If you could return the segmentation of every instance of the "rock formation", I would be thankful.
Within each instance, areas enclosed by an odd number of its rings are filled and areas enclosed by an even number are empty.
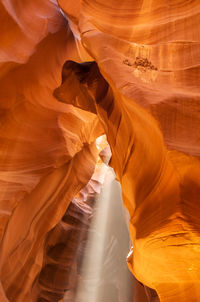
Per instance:
[[[103,172],[99,172],[98,177],[93,180],[95,170],[102,171],[103,160],[112,167],[121,186],[124,205],[128,210],[130,218],[129,230],[132,246],[128,259],[128,267],[135,277],[134,286],[138,294],[136,302],[146,299],[152,301],[171,302],[200,302],[200,205],[199,201],[200,191],[200,93],[199,84],[200,62],[200,0],[136,0],[110,1],[100,0],[28,0],[0,0],[1,33],[0,38],[0,111],[1,116],[0,133],[1,150],[0,165],[0,302],[58,301],[62,299],[66,290],[71,294],[67,301],[73,301],[74,287],[76,283],[78,261],[73,255],[84,238],[89,221],[88,213],[92,213],[92,206],[88,201],[88,196],[93,198],[98,190]],[[109,162],[107,141],[113,154]],[[99,139],[105,133],[108,141]]]

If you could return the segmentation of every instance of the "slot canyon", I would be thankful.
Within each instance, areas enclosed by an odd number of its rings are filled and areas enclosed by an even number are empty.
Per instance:
[[[0,302],[200,302],[200,0],[0,0],[0,180]]]

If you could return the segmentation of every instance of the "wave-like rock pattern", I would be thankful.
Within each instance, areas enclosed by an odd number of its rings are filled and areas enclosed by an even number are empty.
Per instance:
[[[65,296],[71,296],[66,300],[74,301],[76,293],[78,281],[80,273],[81,260],[84,254],[84,246],[87,239],[89,227],[93,216],[93,209],[98,195],[103,182],[104,166],[100,165],[103,167],[97,169],[87,184],[75,197],[70,204],[66,212],[59,223],[48,234],[45,244],[45,255],[42,269],[35,283],[33,290],[33,300],[38,302],[47,301],[56,301],[60,300]]]
[[[67,59],[79,60],[74,39],[66,20],[61,14],[56,1],[38,1],[33,3],[24,1],[1,1],[1,19],[4,25],[2,29],[1,42],[1,80],[0,93],[1,103],[0,107],[1,115],[0,137],[1,141],[0,178],[0,219],[1,241],[0,278],[3,286],[1,300],[20,302],[30,301],[33,283],[42,266],[45,240],[48,233],[61,219],[74,196],[87,184],[92,175],[95,168],[98,152],[94,143],[97,136],[102,134],[102,130],[95,115],[58,103],[53,96],[53,91],[61,82],[61,74],[62,66]]]
[[[186,301],[196,302],[200,300],[199,213],[200,173],[199,115],[200,109],[199,71],[200,61],[200,32],[199,28],[200,4],[199,0],[171,0],[167,2],[160,0],[130,0],[116,1],[84,0],[80,1],[46,0],[28,1],[0,0],[1,33],[0,38],[0,114],[1,118],[0,133],[1,146],[0,173],[0,277],[2,284],[0,291],[2,301],[25,302],[31,300],[33,282],[42,268],[45,241],[48,233],[60,222],[71,200],[88,182],[94,170],[98,153],[94,144],[95,139],[105,132],[112,151],[111,164],[121,184],[124,203],[130,213],[130,231],[133,247],[128,259],[129,267],[138,280],[158,293],[161,302]]]
[[[97,113],[104,126],[113,155],[112,164],[122,185],[124,201],[129,210],[131,218],[130,231],[133,242],[134,254],[129,258],[130,266],[137,278],[145,284],[156,289],[162,301],[181,301],[188,297],[193,301],[198,301],[200,293],[198,272],[199,262],[198,252],[199,238],[199,208],[198,203],[200,171],[199,162],[199,113],[199,27],[198,23],[200,6],[198,1],[170,1],[167,5],[162,1],[130,1],[124,1],[119,5],[112,1],[105,3],[98,1],[82,1],[82,9],[78,23],[81,38],[84,46],[97,63],[102,74],[110,85],[102,85],[102,81],[92,86],[90,80],[86,81],[86,85],[94,96]],[[124,133],[126,133],[127,141],[125,146]],[[68,8],[62,7],[68,14]],[[74,22],[69,14],[70,22]],[[153,115],[157,123],[149,114]]]
[[[119,93],[113,92],[106,82],[102,79],[98,71],[94,72],[95,64],[90,64],[92,77],[85,81],[85,85],[89,86],[90,91],[96,98],[97,112],[103,122],[112,151],[112,164],[122,185],[123,198],[131,216],[130,225],[130,232],[135,252],[129,256],[130,267],[140,281],[152,288],[156,288],[161,300],[170,299],[174,296],[183,299],[187,293],[188,283],[192,284],[191,291],[195,302],[198,296],[199,281],[195,272],[198,266],[198,227],[199,223],[198,206],[188,194],[189,187],[194,190],[193,199],[198,190],[197,178],[199,179],[199,160],[174,151],[167,151],[164,145],[162,137],[155,121],[147,112],[137,105],[122,97]],[[129,140],[125,143],[123,135],[125,131]],[[174,283],[169,283],[171,278],[175,279]],[[89,81],[93,78],[95,85]],[[127,151],[123,158],[123,150]],[[100,84],[96,90],[98,80]],[[158,271],[161,265],[162,270]],[[121,111],[121,116],[117,115]]]

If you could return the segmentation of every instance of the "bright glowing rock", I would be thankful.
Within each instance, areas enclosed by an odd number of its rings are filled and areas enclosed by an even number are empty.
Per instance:
[[[47,0],[27,1],[1,0],[0,7],[1,32],[0,39],[0,110],[1,115],[0,136],[1,143],[0,174],[0,272],[2,300],[6,300],[3,290],[11,302],[27,302],[31,299],[33,285],[42,266],[44,253],[44,243],[48,233],[60,222],[71,200],[89,181],[95,168],[99,152],[94,143],[97,137],[105,133],[112,152],[111,164],[121,185],[124,203],[130,214],[130,234],[134,248],[128,259],[130,269],[138,280],[148,287],[156,290],[161,302],[189,301],[196,302],[200,300],[200,259],[199,255],[200,233],[200,164],[199,160],[200,150],[200,102],[199,78],[200,54],[200,32],[199,27],[200,1],[171,0],[166,3],[161,0],[148,0],[98,1],[87,0],[77,1]],[[107,153],[100,156],[106,160]],[[83,63],[87,61],[95,61],[96,63]]]

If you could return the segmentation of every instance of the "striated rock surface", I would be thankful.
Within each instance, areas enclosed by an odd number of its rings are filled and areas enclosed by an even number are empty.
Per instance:
[[[200,233],[200,161],[200,90],[199,86],[200,66],[200,2],[196,0],[187,1],[181,0],[125,0],[121,1],[85,0],[73,2],[68,0],[38,0],[32,1],[0,0],[1,33],[0,38],[0,149],[1,153],[0,162],[0,297],[3,302],[58,301],[63,298],[66,288],[72,292],[76,283],[77,261],[73,254],[81,242],[85,226],[86,212],[73,200],[81,200],[81,195],[76,194],[91,185],[91,178],[99,162],[98,153],[104,161],[109,161],[103,145],[99,147],[97,138],[105,133],[112,152],[111,164],[121,185],[124,204],[130,215],[130,235],[133,246],[128,257],[128,265],[137,280],[138,295],[135,299],[141,300],[145,291],[149,301],[167,302],[184,301],[196,302],[200,300],[200,259],[199,255]],[[78,229],[83,231],[82,235],[74,236]]]

